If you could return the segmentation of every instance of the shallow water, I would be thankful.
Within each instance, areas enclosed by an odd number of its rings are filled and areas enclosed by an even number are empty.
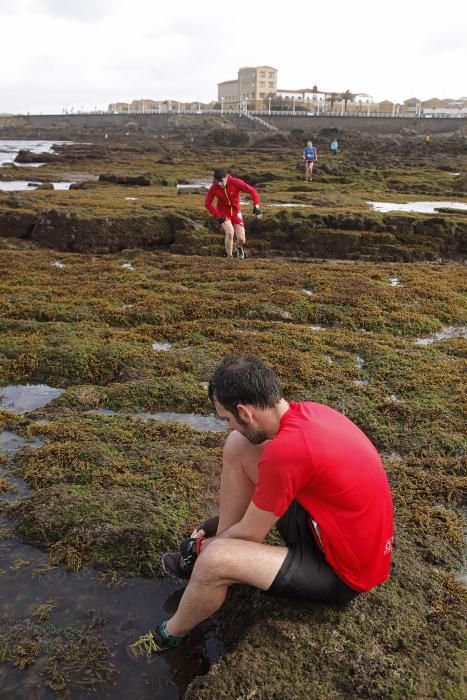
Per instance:
[[[64,389],[53,388],[47,385],[28,385],[8,385],[0,388],[0,408],[5,408],[12,412],[21,414],[41,408],[63,393]]]
[[[38,186],[43,183],[32,182],[30,181],[16,180],[18,181],[0,181],[0,191],[27,191],[36,190]],[[54,190],[69,190],[70,186],[73,183],[67,182],[52,182]]]
[[[212,180],[198,179],[199,180],[194,180],[189,183],[185,184],[177,184],[177,189],[181,190],[195,188],[204,189],[208,190],[214,182]]]
[[[437,332],[423,338],[419,338],[415,340],[415,344],[424,346],[428,345],[445,340],[456,338],[462,338],[467,339],[467,326],[449,326],[444,328],[439,332]]]
[[[169,351],[172,347],[173,346],[169,343],[165,342],[155,342],[152,344],[152,348],[157,351]]]
[[[467,210],[467,204],[461,202],[443,201],[418,201],[402,203],[380,202],[372,202],[367,202],[374,211],[384,212],[397,211],[427,213],[437,213],[437,209],[441,208],[445,208]]]
[[[124,412],[117,412],[110,409],[101,408],[90,411],[86,413],[108,416],[114,416],[129,417],[139,419],[154,420],[164,422],[175,422],[185,424],[196,430],[211,432],[225,432],[228,428],[227,422],[214,415],[205,416],[200,414],[189,413],[189,414],[170,412],[149,413],[143,412],[132,413]]]
[[[22,543],[12,535],[0,540],[0,629],[6,636],[14,625],[23,625],[23,635],[27,637],[26,627],[43,633],[44,642],[53,650],[84,635],[95,643],[106,642],[109,660],[115,672],[112,680],[99,691],[99,697],[123,700],[134,698],[141,700],[179,700],[194,676],[204,674],[221,654],[222,644],[212,628],[205,624],[197,629],[182,647],[150,661],[133,658],[128,652],[128,644],[175,612],[184,589],[169,579],[122,578],[119,587],[110,589],[103,586],[96,571],[86,570],[75,573],[66,571],[63,567],[50,568],[46,555],[35,547]],[[4,698],[56,698],[55,694],[43,687],[44,679],[42,673],[45,656],[39,656],[35,663],[22,672],[9,663],[0,664],[0,687]],[[7,474],[5,468],[0,468],[0,476],[11,484],[13,490],[0,495],[0,501],[10,502],[31,496],[33,492],[23,480]],[[27,441],[11,431],[1,431],[0,436],[0,452],[12,454],[25,447],[41,447],[41,441]],[[48,619],[41,626],[33,616],[38,606],[52,603]],[[88,696],[81,690],[73,690],[69,697],[75,700]],[[10,527],[8,520],[3,514],[0,518],[0,527]],[[86,673],[77,673],[73,675],[78,682]]]
[[[26,149],[34,153],[51,152],[54,144],[65,144],[73,142],[61,141],[27,140],[0,140],[0,165],[1,167],[4,163],[13,162],[20,150],[24,150]],[[27,167],[36,167],[43,164],[14,164],[17,165]]]

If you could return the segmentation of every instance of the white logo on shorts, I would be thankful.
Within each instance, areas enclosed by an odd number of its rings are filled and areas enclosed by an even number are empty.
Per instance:
[[[392,551],[393,545],[393,536],[386,541],[384,549],[384,555],[388,554]]]

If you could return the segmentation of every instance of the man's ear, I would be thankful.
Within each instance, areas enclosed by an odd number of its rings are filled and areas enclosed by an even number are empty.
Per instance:
[[[248,405],[238,404],[236,408],[240,417],[244,422],[251,423],[252,421],[252,410],[250,406]]]

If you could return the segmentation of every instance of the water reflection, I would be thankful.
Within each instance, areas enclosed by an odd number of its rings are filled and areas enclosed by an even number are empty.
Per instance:
[[[0,388],[0,408],[5,408],[15,413],[22,414],[44,407],[48,403],[62,394],[64,390],[46,385],[28,385],[8,385]]]
[[[397,211],[427,213],[437,213],[437,209],[452,209],[467,210],[467,204],[461,202],[445,201],[418,201],[402,203],[380,202],[375,202],[369,201],[368,203],[374,211],[384,212]]]
[[[85,412],[87,413],[108,416],[110,417],[115,416],[128,417],[137,419],[154,420],[164,422],[173,422],[185,424],[196,430],[211,432],[225,432],[228,428],[227,421],[223,420],[212,414],[208,416],[192,413],[163,412],[155,413],[139,412],[135,413],[121,412],[117,412],[110,409],[101,408]]]

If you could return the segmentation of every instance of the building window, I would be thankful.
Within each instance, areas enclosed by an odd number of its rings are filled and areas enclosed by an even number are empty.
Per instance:
[[[269,81],[268,86],[270,87],[274,87],[274,83],[273,81]]]
[[[263,88],[266,86],[265,81],[261,81],[260,83],[260,87],[264,87]]]
[[[261,77],[264,78],[266,77],[266,73],[265,71],[261,71],[260,74]]]
[[[259,95],[260,98],[265,98],[265,94],[264,92],[260,92]]]
[[[274,74],[273,72],[269,72],[268,77],[270,78],[274,78]]]

